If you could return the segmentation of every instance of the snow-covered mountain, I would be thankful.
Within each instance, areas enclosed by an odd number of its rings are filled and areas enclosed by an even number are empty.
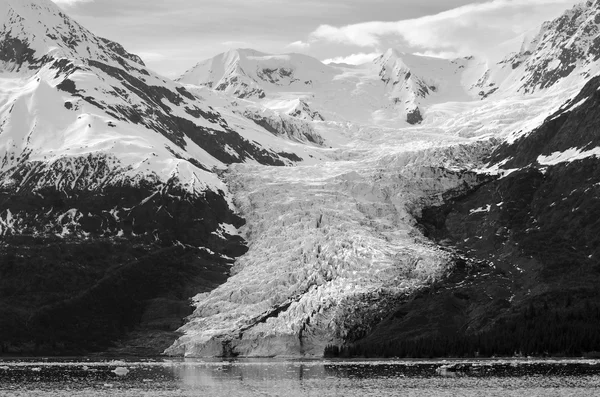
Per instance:
[[[203,356],[322,355],[326,345],[349,346],[378,343],[381,338],[415,340],[415,335],[436,337],[440,328],[473,335],[493,328],[497,318],[508,318],[545,291],[554,291],[560,283],[545,278],[549,267],[565,270],[555,259],[574,257],[569,247],[576,247],[579,267],[596,261],[598,226],[581,212],[597,213],[598,146],[596,115],[598,18],[599,2],[586,2],[546,25],[518,51],[496,65],[471,57],[451,60],[401,53],[392,49],[364,65],[325,64],[302,54],[271,55],[248,49],[233,50],[198,64],[175,82],[155,74],[119,44],[98,37],[69,18],[49,0],[0,0],[0,237],[0,301],[0,340],[10,340],[10,351],[41,345],[53,351],[76,351],[83,346],[101,349],[127,333],[126,346],[152,345],[174,355]],[[554,258],[549,258],[543,241],[553,241]],[[191,314],[176,343],[173,332]],[[193,294],[195,311],[192,315],[186,301]],[[566,216],[564,231],[552,232]],[[575,241],[580,228],[589,237]]]
[[[406,114],[406,119],[409,124],[419,124],[423,119],[421,112],[422,107],[435,103],[473,100],[473,95],[469,89],[473,84],[472,80],[477,74],[480,65],[472,58],[450,60],[403,53],[391,49],[373,61],[379,71],[379,75],[386,86],[386,92],[392,102],[401,106]]]
[[[581,215],[600,211],[595,192],[599,156],[595,129],[595,78],[585,86],[596,63],[588,50],[573,53],[573,73],[543,77],[551,57],[560,62],[566,43],[587,46],[595,37],[597,3],[587,2],[544,26],[541,34],[519,52],[522,64],[501,63],[491,66],[474,58],[446,61],[388,51],[372,63],[359,66],[329,65],[335,72],[334,82],[324,81],[310,93],[299,95],[279,86],[275,90],[253,78],[265,95],[246,99],[261,106],[273,108],[300,97],[326,120],[316,124],[327,145],[337,133],[351,138],[335,150],[336,162],[282,169],[234,165],[227,178],[247,224],[239,230],[249,243],[249,251],[235,262],[232,278],[214,291],[195,297],[196,310],[182,330],[185,334],[166,353],[191,356],[257,356],[298,355],[319,356],[326,345],[344,346],[351,352],[385,354],[392,346],[403,355],[438,342],[468,346],[467,340],[481,341],[520,329],[518,325],[531,319],[530,305],[554,307],[557,297],[585,290],[582,297],[594,296],[592,278],[598,223]],[[391,108],[403,118],[412,114],[421,125],[409,126],[388,113]],[[531,330],[510,338],[520,348],[519,344],[533,334]],[[346,131],[332,120],[353,121]],[[576,241],[578,226],[590,237]],[[385,128],[379,120],[394,121],[397,127]],[[572,309],[556,308],[559,318]],[[338,98],[334,104],[323,100],[328,96]],[[482,352],[475,342],[473,351]]]
[[[29,1],[3,0],[0,4],[0,10],[3,20],[2,26],[4,38],[2,45],[2,50],[3,71],[18,71],[24,69],[34,70],[53,58],[83,58],[100,60],[106,62],[116,62],[125,65],[124,59],[134,62],[140,66],[145,66],[140,58],[127,52],[118,44],[102,38],[97,37],[67,16],[52,2],[43,0],[39,1]]]
[[[248,49],[232,50],[200,63],[183,75],[178,81],[184,83],[207,86],[240,98],[265,98],[265,91],[289,90],[310,91],[306,88],[332,77],[334,72],[331,68],[314,58],[300,54],[271,55]]]
[[[422,120],[420,106],[452,100],[467,100],[473,96],[469,89],[480,76],[477,71],[483,66],[472,59],[447,60],[401,53],[391,49],[371,63],[358,66],[335,64],[326,65],[311,57],[299,54],[270,55],[246,49],[230,51],[201,62],[178,79],[181,83],[205,86],[238,98],[250,100],[263,106],[292,116],[310,120],[348,121],[362,123],[372,123],[376,121],[415,124]]]
[[[555,20],[544,23],[539,31],[535,36],[525,38],[519,51],[508,55],[503,61],[490,67],[478,84],[482,90],[482,94],[487,96],[495,92],[519,92],[525,94],[547,90],[553,87],[560,89],[571,84],[575,84],[581,86],[582,82],[597,74],[600,70],[600,30],[598,24],[600,20],[600,3],[596,1],[585,1],[568,10]]]
[[[206,86],[235,97],[249,100],[267,108],[308,119],[350,122],[366,124],[393,125],[404,122],[415,124],[426,119],[429,109],[437,105],[478,99],[510,97],[517,95],[544,94],[550,90],[557,92],[574,85],[581,87],[584,81],[598,72],[598,28],[597,23],[598,3],[589,1],[576,6],[555,20],[545,23],[537,34],[524,39],[519,51],[508,55],[498,64],[471,57],[451,60],[401,53],[391,48],[372,62],[357,66],[334,64],[325,65],[313,58],[298,54],[271,55],[248,49],[232,50],[200,63],[180,77],[179,81],[185,84]]]
[[[162,185],[170,184],[196,195],[209,189],[225,198],[226,188],[210,169],[234,162],[250,161],[274,165],[285,165],[301,160],[297,155],[285,152],[285,142],[278,144],[272,133],[238,116],[221,114],[178,84],[161,77],[146,69],[139,58],[126,52],[120,45],[97,37],[66,16],[49,0],[21,1],[3,0],[3,64],[0,115],[2,126],[2,140],[0,144],[0,169],[3,185],[33,192],[50,186],[61,191],[102,189],[108,186],[123,185],[138,186],[145,182]]]
[[[71,19],[49,0],[0,0],[0,7],[0,211],[1,263],[19,263],[39,278],[45,272],[61,274],[54,266],[82,261],[80,251],[97,252],[94,261],[99,267],[83,275],[70,275],[70,286],[64,288],[45,284],[39,286],[39,294],[52,297],[43,304],[59,306],[47,310],[72,310],[78,304],[67,290],[82,298],[84,288],[98,288],[93,283],[108,277],[116,260],[112,251],[98,248],[107,244],[122,247],[124,253],[135,247],[136,253],[116,261],[124,268],[141,266],[136,260],[166,247],[184,247],[179,253],[161,262],[166,273],[189,261],[183,258],[202,254],[208,266],[225,267],[247,248],[234,229],[244,223],[237,214],[227,187],[216,174],[229,163],[248,162],[282,166],[301,161],[311,149],[285,138],[293,133],[291,125],[283,133],[274,128],[269,129],[232,111],[218,112],[208,103],[180,85],[148,70],[140,59],[116,43],[98,37]],[[22,310],[29,298],[25,298],[0,316],[15,319],[8,329],[16,329],[25,315],[39,319],[41,308]],[[131,311],[119,315],[118,326],[106,332],[116,338],[126,322],[139,317],[148,303],[126,309]],[[118,307],[110,304],[105,316],[89,322],[87,332],[98,333]],[[128,286],[118,292],[91,294],[101,301],[112,295],[120,297],[143,272],[122,276]],[[162,292],[147,285],[136,299],[146,300]],[[17,272],[1,286],[10,289],[25,273]],[[35,255],[41,255],[50,269],[35,268]],[[37,247],[59,245],[61,249],[35,254]],[[187,273],[175,288],[182,288],[195,279]],[[157,273],[145,281],[162,282]],[[62,326],[52,319],[44,327]],[[30,338],[38,329],[34,328],[22,338]],[[62,318],[60,313],[52,312],[48,318]],[[186,302],[185,292],[174,301]],[[190,268],[191,274],[197,274],[202,268]]]

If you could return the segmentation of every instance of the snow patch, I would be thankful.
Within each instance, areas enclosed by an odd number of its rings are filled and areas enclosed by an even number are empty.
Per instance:
[[[555,152],[547,156],[541,155],[537,158],[537,162],[541,165],[554,165],[565,162],[571,162],[584,159],[590,157],[600,157],[600,147],[598,147],[587,151],[583,151],[579,148],[570,148],[563,152]]]
[[[469,214],[472,215],[472,214],[481,213],[485,213],[490,212],[491,208],[491,205],[489,204],[484,207],[482,207],[475,209],[470,210]]]

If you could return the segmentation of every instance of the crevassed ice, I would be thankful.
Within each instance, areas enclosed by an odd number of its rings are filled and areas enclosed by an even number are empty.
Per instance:
[[[280,168],[248,165],[234,165],[227,177],[236,205],[248,222],[240,232],[250,242],[249,252],[236,261],[229,281],[210,293],[196,296],[196,311],[182,330],[186,334],[167,352],[189,356],[210,356],[226,354],[228,349],[243,356],[302,355],[322,355],[325,346],[366,330],[370,324],[386,315],[391,304],[405,294],[439,279],[448,270],[449,254],[430,243],[415,228],[415,217],[423,205],[441,202],[441,192],[476,183],[474,174],[448,171],[475,166],[481,155],[492,145],[485,140],[468,144],[414,142],[387,152],[373,151],[360,160],[332,162],[318,165]]]

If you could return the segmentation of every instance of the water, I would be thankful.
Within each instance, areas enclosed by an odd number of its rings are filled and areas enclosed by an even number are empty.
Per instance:
[[[0,396],[136,396],[396,396],[426,396],[430,397],[461,396],[516,396],[520,397],[539,396],[600,396],[600,360],[507,360],[469,361],[346,361],[246,360],[224,361],[167,360],[111,361],[75,360],[55,361],[39,360],[0,360]]]

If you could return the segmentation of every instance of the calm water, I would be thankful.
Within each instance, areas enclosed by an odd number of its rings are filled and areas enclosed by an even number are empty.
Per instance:
[[[117,361],[61,361],[35,360],[0,360],[0,396],[228,396],[429,396],[519,396],[600,396],[600,361],[565,360],[505,361],[321,361],[259,360],[215,361],[166,360]]]

